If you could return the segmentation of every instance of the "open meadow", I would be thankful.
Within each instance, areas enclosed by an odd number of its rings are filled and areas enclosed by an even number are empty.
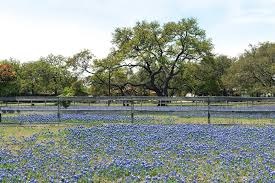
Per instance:
[[[109,106],[105,103],[88,103],[94,98],[87,98],[87,101],[76,103],[72,102],[70,106],[65,107],[54,103],[27,103],[17,102],[3,104],[0,127],[0,182],[153,182],[274,182],[275,178],[275,110],[274,102],[256,101],[232,102],[223,101],[218,103],[214,101],[210,104],[206,101],[191,101],[167,103],[163,106],[158,106],[158,99],[154,103],[135,101],[115,103],[115,101]],[[70,98],[75,100],[79,98]]]
[[[15,126],[8,125],[0,127],[0,182],[270,182],[274,181],[275,175],[274,159],[275,155],[275,129],[273,125],[217,125],[195,124],[159,124],[101,123],[78,125],[80,124],[43,124]]]
[[[140,0],[136,1],[116,0],[26,0],[0,0],[0,172],[0,183],[178,183],[275,183],[275,4],[275,0],[250,1],[202,0]]]

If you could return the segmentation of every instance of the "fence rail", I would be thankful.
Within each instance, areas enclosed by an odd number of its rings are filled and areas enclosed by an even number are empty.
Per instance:
[[[78,101],[83,101],[85,100],[90,101],[111,100],[116,100],[123,101],[128,100],[139,101],[146,100],[144,101],[153,100],[181,101],[208,101],[212,102],[225,101],[233,102],[244,101],[275,101],[275,97],[246,97],[224,96],[210,96],[188,97],[170,97],[148,96],[95,96],[97,97],[89,96],[91,97],[85,96],[70,97],[48,96],[43,97],[39,96],[19,96],[15,97],[0,97],[0,101],[8,102],[33,101],[41,101],[39,102],[48,101],[56,101],[60,100],[61,101],[65,100]]]
[[[138,96],[115,96],[109,97],[105,96],[97,97],[54,97],[56,96],[46,97],[21,96],[19,97],[0,97],[0,121],[2,123],[15,121],[22,123],[31,121],[34,122],[39,122],[39,120],[44,120],[47,122],[55,121],[60,122],[73,119],[74,116],[78,120],[88,116],[87,120],[94,120],[96,115],[100,119],[106,119],[110,120],[117,117],[119,115],[122,117],[128,116],[127,120],[134,122],[144,114],[148,114],[158,116],[165,114],[168,116],[175,116],[181,119],[195,118],[196,119],[205,119],[207,123],[211,123],[222,118],[231,119],[249,119],[247,120],[261,119],[268,120],[272,123],[274,122],[275,114],[275,97],[226,97],[222,96],[210,97],[172,97]],[[27,120],[31,116],[36,119]],[[67,101],[68,106],[64,105]]]

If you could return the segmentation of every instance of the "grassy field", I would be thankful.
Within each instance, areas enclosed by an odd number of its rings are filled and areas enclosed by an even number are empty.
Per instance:
[[[140,113],[135,115],[134,124],[128,119],[110,120],[109,116],[103,121],[98,120],[92,121],[70,120],[54,124],[29,123],[0,125],[0,182],[121,182],[232,182],[250,182],[255,180],[259,182],[270,182],[275,176],[275,168],[272,162],[275,156],[274,119],[228,118],[212,117],[210,126],[206,117],[182,117],[175,113],[174,115],[158,112],[148,114]],[[124,114],[130,116],[128,112]],[[8,114],[12,116],[16,114]]]
[[[42,125],[0,126],[0,182],[102,182],[209,182],[271,182],[274,178],[274,171],[275,167],[272,160],[275,156],[274,135],[275,130],[273,126],[261,125],[207,125],[181,124],[177,123],[171,124],[159,124],[159,122],[152,122],[148,124],[110,124],[104,123],[79,125],[78,124]]]
[[[44,132],[44,131],[57,132],[62,129],[63,129],[71,126],[67,125],[24,125],[18,126],[20,125],[4,125],[0,126],[0,133],[4,138],[13,137],[18,139],[20,138],[24,138],[29,137],[37,133]]]
[[[74,123],[81,124],[87,124],[114,123],[131,123],[131,111],[112,111],[114,112],[107,111],[71,112],[61,112],[61,116],[60,121],[56,112],[30,111],[26,112],[16,113],[10,113],[2,114],[2,124],[12,124],[10,123],[25,124],[68,124]],[[134,114],[134,123],[145,124],[208,124],[207,111],[201,112],[169,112],[165,112],[161,111],[155,112],[136,111]],[[253,116],[253,113],[246,114],[242,114],[244,116],[239,116],[240,114],[234,113],[224,113],[225,117],[217,116],[211,112],[210,123],[213,124],[225,124],[268,125],[275,125],[275,118],[271,117],[271,113],[264,116]]]

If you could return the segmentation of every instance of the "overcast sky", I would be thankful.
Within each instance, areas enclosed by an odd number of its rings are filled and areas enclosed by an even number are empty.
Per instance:
[[[42,56],[45,56],[51,53],[56,54],[61,54],[65,56],[70,56],[85,48],[90,49],[97,57],[101,58],[108,54],[111,46],[112,33],[116,27],[133,26],[138,21],[144,20],[164,22],[171,21],[178,21],[183,18],[192,17],[197,18],[200,26],[205,29],[208,37],[211,38],[215,47],[215,53],[236,56],[241,53],[247,48],[249,43],[254,44],[265,41],[275,42],[275,0],[137,0],[133,1],[129,0],[0,0],[0,59],[6,59],[12,57],[24,61],[35,60]]]

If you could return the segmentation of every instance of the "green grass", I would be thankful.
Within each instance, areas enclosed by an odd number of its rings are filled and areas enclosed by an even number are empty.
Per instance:
[[[254,125],[274,125],[275,123],[274,119],[264,118],[259,119],[253,118],[228,118],[216,117],[214,118],[210,118],[210,123],[213,124],[235,124]],[[180,124],[184,123],[189,124],[206,124],[208,123],[208,119],[205,117],[195,117],[187,118],[179,117],[175,117],[175,119],[176,123]]]
[[[29,137],[37,133],[43,132],[46,131],[54,132],[58,132],[58,130],[63,129],[70,126],[66,125],[50,125],[44,124],[42,125],[6,125],[0,126],[0,135],[5,138],[13,137],[17,139],[19,139]]]
[[[25,138],[30,137],[36,134],[39,135],[39,141],[48,140],[52,138],[56,140],[61,139],[60,133],[66,128],[68,128],[81,125],[86,127],[99,126],[104,125],[109,123],[107,122],[100,121],[89,123],[84,123],[80,121],[69,121],[71,122],[66,122],[58,124],[27,124],[23,125],[15,124],[0,125],[0,138],[3,141],[0,141],[0,146],[3,145],[8,146],[7,148],[13,151],[19,150],[24,147],[16,145],[12,145],[2,144],[6,141],[13,139],[21,141]],[[142,124],[200,124],[207,124],[207,118],[203,117],[194,117],[186,118],[174,116],[166,115],[154,115],[154,117],[151,121],[137,122],[135,123]],[[275,120],[269,119],[249,119],[241,118],[243,119],[233,118],[235,119],[227,118],[211,118],[211,124],[224,124],[231,125],[235,124],[254,125],[275,125]],[[121,122],[117,121],[116,124],[129,123],[129,124],[132,122]]]
[[[10,124],[0,125],[0,137],[4,138],[5,139],[10,138],[14,138],[19,140],[24,138],[33,136],[35,134],[40,134],[43,132],[50,132],[54,134],[60,133],[63,129],[77,126],[81,125],[82,126],[88,127],[104,125],[102,122],[92,123],[85,123],[75,122],[77,123],[72,122],[71,123],[51,124],[27,124],[23,125],[15,124]],[[1,141],[0,143],[1,145]]]
[[[146,124],[208,124],[208,118],[206,117],[181,117],[177,115],[172,115],[165,113],[155,113],[151,114],[139,114],[134,116],[150,116],[155,119],[153,121],[143,122]],[[235,124],[254,125],[275,125],[275,119],[269,118],[235,118],[215,117],[211,117],[210,119],[210,123],[213,124],[227,124],[231,125]]]
[[[0,122],[0,135],[7,134],[14,134],[16,137],[25,136],[29,134],[37,133],[44,130],[48,130],[55,131],[59,129],[63,129],[67,127],[78,125],[91,126],[95,126],[107,124],[111,123],[124,124],[131,123],[131,120],[127,121],[111,121],[113,122],[107,121],[99,121],[85,122],[78,120],[68,120],[66,121],[62,121],[59,123],[56,122],[51,124],[40,124],[36,123],[32,124],[26,123],[19,124],[11,121],[7,122],[2,121],[2,125]],[[133,116],[138,117],[148,117],[149,120],[139,121],[141,120],[135,121],[134,119],[134,123],[139,124],[208,124],[208,120],[207,117],[181,117],[176,115],[172,115],[164,113],[154,113],[144,114],[140,113]],[[214,117],[210,117],[210,124],[225,124],[232,125],[236,124],[251,125],[275,125],[275,119],[267,118],[232,118]]]

